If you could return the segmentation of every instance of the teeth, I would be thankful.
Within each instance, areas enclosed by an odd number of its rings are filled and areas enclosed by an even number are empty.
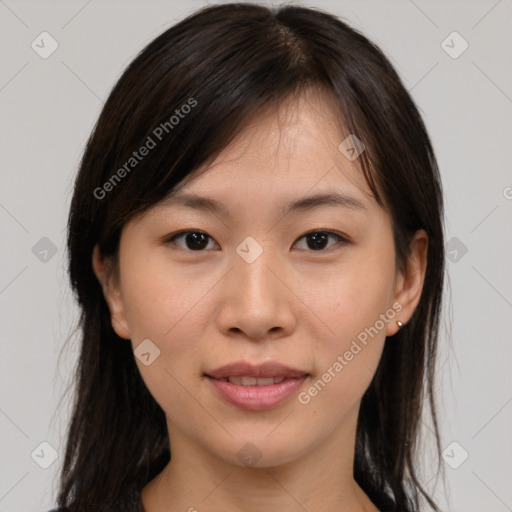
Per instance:
[[[243,386],[267,386],[280,383],[285,380],[285,377],[278,377],[258,378],[247,376],[231,376],[226,379],[233,384]]]

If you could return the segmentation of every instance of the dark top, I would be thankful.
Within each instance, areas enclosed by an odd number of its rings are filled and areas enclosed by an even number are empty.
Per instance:
[[[138,490],[134,487],[132,487],[123,493],[113,502],[102,507],[91,507],[91,512],[102,512],[145,512],[142,503],[140,495],[140,490]],[[48,512],[72,512],[72,508],[64,507],[54,508]]]
[[[142,503],[139,490],[132,486],[130,489],[121,495],[109,505],[106,505],[100,509],[96,507],[95,512],[145,512]],[[399,512],[391,499],[384,492],[367,492],[367,494],[371,500],[380,511],[381,512]],[[72,512],[69,508],[65,507],[51,509],[49,512]]]

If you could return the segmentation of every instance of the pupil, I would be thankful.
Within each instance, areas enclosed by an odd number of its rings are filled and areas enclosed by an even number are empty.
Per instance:
[[[317,242],[313,242],[313,248],[318,249],[323,247],[327,238],[327,235],[324,233],[318,233],[318,232],[311,235],[308,235],[308,239],[311,240],[317,238]],[[322,239],[319,244],[318,242],[318,238]],[[319,245],[322,246],[322,247],[319,247]]]
[[[206,239],[205,235],[202,233],[189,233],[186,238],[187,243],[187,247],[190,249],[200,249],[206,247],[207,243],[205,243]],[[190,241],[192,241],[192,244],[189,244]]]

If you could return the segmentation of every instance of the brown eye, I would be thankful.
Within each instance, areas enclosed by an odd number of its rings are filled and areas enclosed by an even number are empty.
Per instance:
[[[321,251],[325,250],[328,243],[329,237],[334,237],[339,241],[345,241],[345,238],[335,233],[328,231],[313,231],[302,236],[299,240],[306,239],[307,248],[313,251]],[[331,244],[327,249],[331,247],[336,244]]]
[[[208,247],[208,239],[214,240],[210,236],[205,233],[201,231],[183,231],[176,234],[166,240],[166,243],[174,243],[180,247],[192,251],[201,251]],[[184,239],[184,245],[176,244],[175,241],[180,239]]]
[[[165,240],[165,243],[171,243],[187,251],[196,252],[201,252],[208,248],[212,250],[212,247],[208,247],[209,240],[214,241],[206,232],[189,230],[187,231],[182,231],[171,236]],[[346,238],[336,233],[329,231],[312,231],[299,238],[299,240],[306,239],[306,247],[300,248],[302,250],[321,252],[334,246],[337,242],[329,244],[329,239],[336,239],[338,243],[343,242],[347,242]],[[183,240],[179,243],[177,243],[178,240]]]

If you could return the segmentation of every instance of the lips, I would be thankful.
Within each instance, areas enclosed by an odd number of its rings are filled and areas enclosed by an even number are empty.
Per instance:
[[[286,366],[276,362],[270,362],[259,365],[253,365],[243,362],[229,364],[215,370],[209,371],[205,373],[206,376],[221,380],[233,377],[250,377],[258,379],[273,378],[300,378],[309,374],[305,371]]]
[[[278,384],[287,378],[283,376],[279,377],[267,377],[261,378],[249,376],[233,376],[235,375],[217,380],[222,380],[236,385],[243,386],[267,386],[275,384]]]
[[[223,400],[240,409],[248,411],[261,411],[277,407],[289,399],[303,384],[309,376],[307,372],[295,368],[291,368],[275,362],[255,366],[244,362],[227,365],[212,371],[205,373],[205,377],[213,386]]]

